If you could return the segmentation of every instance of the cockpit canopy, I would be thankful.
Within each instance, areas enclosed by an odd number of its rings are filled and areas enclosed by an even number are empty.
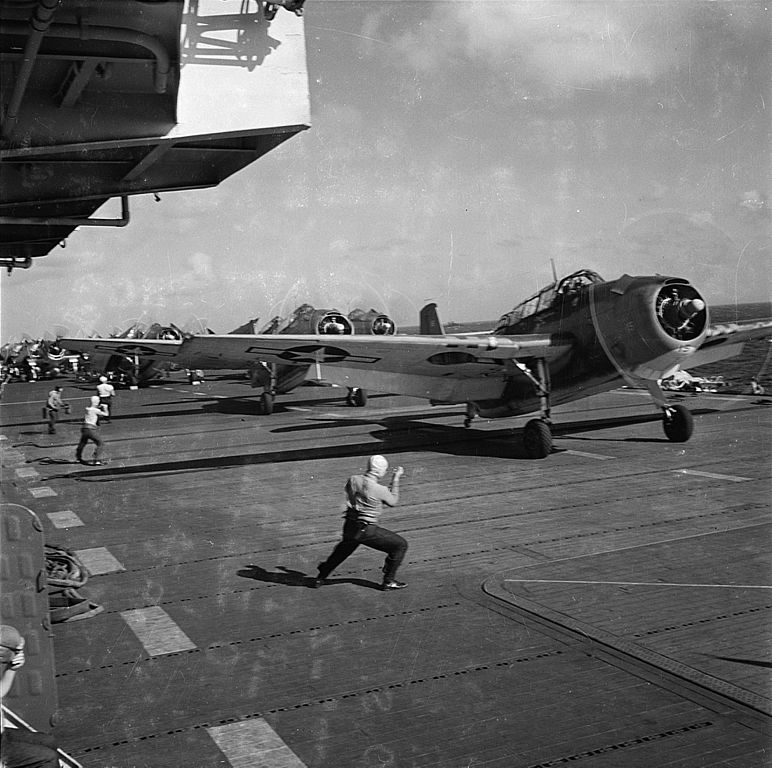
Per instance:
[[[496,332],[502,332],[525,319],[554,306],[556,302],[578,292],[585,286],[604,282],[603,278],[596,272],[584,269],[575,272],[547,286],[515,307],[509,312],[501,317],[496,328]]]

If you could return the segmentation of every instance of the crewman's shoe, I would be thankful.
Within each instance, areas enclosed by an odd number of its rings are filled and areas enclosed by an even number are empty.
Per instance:
[[[91,465],[94,466],[102,466],[103,464],[103,462],[99,461],[93,461]]]
[[[408,586],[406,583],[393,580],[386,580],[381,584],[381,589],[384,591],[397,590],[402,589]]]
[[[322,586],[326,581],[327,577],[329,576],[329,572],[325,572],[323,569],[323,563],[320,563],[317,567],[318,574],[313,580],[312,588],[317,588]]]

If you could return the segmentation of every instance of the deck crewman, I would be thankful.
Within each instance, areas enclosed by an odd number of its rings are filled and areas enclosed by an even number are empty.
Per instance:
[[[94,442],[96,446],[94,456],[91,464],[96,466],[101,465],[100,456],[104,444],[99,434],[99,430],[98,421],[100,416],[105,417],[109,415],[106,407],[100,403],[100,396],[92,396],[90,400],[90,405],[86,407],[85,411],[80,440],[76,450],[76,457],[79,463],[88,463],[83,460],[83,450],[89,442]]]
[[[4,718],[0,718],[0,731],[2,731],[2,758],[0,762],[4,768],[59,768],[55,738],[50,734],[10,727],[6,728]],[[25,641],[16,628],[10,625],[1,625],[0,630],[0,698],[4,701],[12,686],[16,673],[27,662],[24,651]]]
[[[404,558],[408,545],[403,537],[378,525],[384,506],[395,507],[399,501],[399,481],[404,471],[400,465],[393,472],[391,482],[388,488],[377,482],[387,474],[388,462],[382,455],[370,456],[366,473],[351,476],[346,485],[346,505],[342,540],[336,546],[326,561],[319,564],[318,575],[313,583],[314,587],[320,587],[332,572],[361,545],[386,553],[381,588],[386,591],[404,588],[406,584],[396,580],[396,573]]]
[[[110,384],[106,376],[100,376],[99,383],[96,388],[102,405],[106,407],[107,413],[105,421],[110,423],[113,409],[113,400],[115,396],[115,390],[112,384]]]
[[[46,418],[48,425],[48,434],[56,434],[56,425],[61,409],[69,414],[70,406],[62,399],[62,387],[57,385],[48,394],[45,409]]]

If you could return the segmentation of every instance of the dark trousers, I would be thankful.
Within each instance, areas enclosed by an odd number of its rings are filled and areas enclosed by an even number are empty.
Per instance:
[[[394,579],[397,571],[403,560],[408,547],[407,541],[400,535],[374,524],[369,524],[352,521],[346,521],[343,530],[343,538],[336,546],[326,561],[319,565],[319,578],[326,578],[361,545],[383,552],[387,553],[383,568],[384,581],[390,581]]]
[[[58,768],[59,764],[56,752],[55,738],[48,734],[28,731],[12,728],[3,729],[1,750],[3,765],[9,768]]]
[[[58,418],[58,409],[47,407],[48,434],[56,434],[56,425]]]
[[[107,397],[100,397],[100,404],[106,407],[108,413],[108,417],[103,417],[106,422],[110,422],[112,415],[112,395]]]
[[[99,459],[103,445],[103,441],[99,435],[98,428],[83,426],[81,429],[81,435],[79,443],[76,450],[76,457],[78,461],[82,461],[83,451],[88,442],[94,442],[96,445],[94,456],[95,461]]]

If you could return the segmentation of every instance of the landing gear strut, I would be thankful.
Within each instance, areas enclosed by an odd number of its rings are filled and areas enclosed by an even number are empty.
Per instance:
[[[522,439],[526,454],[531,458],[539,459],[547,457],[553,450],[552,423],[550,417],[551,408],[550,403],[551,384],[548,365],[545,360],[540,358],[536,360],[536,375],[524,364],[517,361],[512,361],[515,367],[532,382],[539,397],[540,405],[540,417],[528,421],[524,427]],[[464,422],[464,427],[470,427],[478,412],[476,404],[469,401]]]
[[[263,387],[263,392],[260,397],[260,412],[264,415],[272,415],[274,408],[274,404],[277,386],[277,370],[275,364],[267,364],[261,361],[256,361],[249,370],[250,383],[252,387]]]
[[[551,384],[548,365],[544,359],[538,358],[536,362],[537,379],[524,364],[515,362],[518,368],[533,382],[539,397],[541,417],[527,422],[523,432],[523,445],[528,456],[537,459],[546,458],[553,450],[553,439],[551,429],[552,423],[550,419],[550,398]]]

